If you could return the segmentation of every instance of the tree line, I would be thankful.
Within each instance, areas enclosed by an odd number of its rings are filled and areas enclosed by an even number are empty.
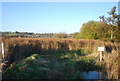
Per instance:
[[[40,33],[26,32],[21,32],[15,31],[17,32],[0,32],[0,36],[7,38],[14,38],[18,37],[31,38],[37,38],[35,37],[40,38],[72,38],[73,35],[72,34],[68,34],[64,32],[56,33]]]
[[[74,36],[74,38],[79,39],[96,39],[107,40],[116,41],[120,41],[120,34],[119,36],[120,32],[120,17],[119,13],[117,16],[116,10],[116,6],[115,6],[108,12],[106,12],[110,15],[108,16],[110,17],[100,16],[99,15],[100,21],[92,21],[94,20],[88,21],[89,22],[83,24],[81,28],[79,33]]]

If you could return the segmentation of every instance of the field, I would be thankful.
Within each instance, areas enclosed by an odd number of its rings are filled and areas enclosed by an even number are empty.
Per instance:
[[[101,71],[106,73],[106,76],[109,78],[113,78],[117,79],[118,77],[118,54],[119,46],[120,44],[118,43],[105,42],[97,40],[74,39],[65,38],[6,38],[8,39],[3,39],[3,41],[5,45],[5,61],[8,61],[7,65],[3,67],[3,79],[30,79],[28,78],[35,79],[85,79],[82,74],[82,72],[96,71],[101,72]],[[105,51],[103,53],[103,63],[99,62],[99,53],[96,49],[100,46],[104,46],[105,47]],[[114,67],[114,71],[113,69]],[[109,72],[109,76],[108,74]]]

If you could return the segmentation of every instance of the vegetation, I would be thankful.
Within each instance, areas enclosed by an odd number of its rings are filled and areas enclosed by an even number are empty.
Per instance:
[[[73,36],[72,34],[60,33],[39,33],[25,32],[21,32],[15,31],[17,32],[0,32],[0,36],[7,38],[14,38],[18,37],[27,38],[69,38]]]
[[[73,62],[73,57],[71,58],[66,59],[64,58],[54,58],[56,57],[49,58],[53,55],[49,56],[43,55],[34,54],[26,58],[21,61],[20,61],[15,64],[11,64],[9,67],[9,69],[7,69],[3,77],[3,78],[7,78],[24,79],[29,79],[31,76],[31,79],[66,79],[64,78],[69,79],[83,79],[83,76],[81,74],[82,71],[88,71],[95,70],[101,67],[99,66],[94,63],[91,63],[95,61],[92,58],[82,59],[81,60],[80,57],[74,57],[74,61]],[[79,60],[76,61],[76,59],[77,59],[79,58]],[[88,65],[89,65],[89,67],[85,67]]]
[[[95,42],[94,41],[96,40],[78,40],[70,39],[54,38],[33,38],[35,39],[31,38],[9,38],[4,40],[5,46],[6,56],[5,56],[7,61],[8,60],[10,61],[8,62],[13,62],[17,60],[22,59],[22,57],[26,57],[31,55],[29,54],[35,54],[33,53],[37,54],[46,53],[44,54],[52,52],[50,53],[54,52],[52,51],[56,52],[54,51],[58,52],[62,50],[66,50],[73,51],[82,50],[83,46],[85,50],[89,50],[91,51],[93,50],[88,48],[91,47],[92,49]],[[97,41],[96,44],[97,46]],[[90,43],[87,43],[88,42]]]
[[[54,33],[56,34],[50,33],[41,34],[35,33],[21,32],[15,31],[17,32],[0,32],[0,33],[3,37],[2,38],[2,42],[4,43],[5,47],[5,55],[4,62],[8,62],[6,64],[2,63],[0,67],[4,65],[3,70],[2,75],[3,73],[3,79],[32,79],[84,79],[82,72],[97,71],[102,71],[106,73],[108,78],[109,79],[118,78],[118,54],[120,42],[100,41],[101,40],[105,40],[120,41],[119,30],[120,29],[119,24],[119,18],[116,23],[116,19],[120,16],[115,14],[116,10],[116,7],[113,7],[110,12],[108,12],[112,17],[105,18],[104,16],[100,16],[101,21],[100,22],[96,21],[87,21],[89,22],[83,24],[81,28],[80,33],[67,34],[65,33]],[[103,53],[103,59],[102,64],[99,60],[99,53],[97,50],[99,46],[103,46],[105,47],[105,51],[101,53]],[[72,37],[76,38],[77,39],[72,39]]]
[[[51,37],[56,38],[67,38],[69,36],[65,33],[57,33],[59,34],[55,34]]]
[[[99,18],[101,19],[101,22],[93,21],[88,21],[88,22],[83,24],[80,30],[80,33],[75,36],[74,38],[81,39],[96,39],[109,40],[116,41],[120,41],[120,38],[118,33],[120,32],[119,29],[119,24],[118,26],[119,19],[119,15],[116,15],[116,7],[113,7],[110,12],[108,12],[109,15],[113,15],[110,17],[105,18],[104,16],[100,16]]]
[[[10,65],[6,71],[3,75],[3,78],[6,79],[30,79],[28,78],[35,79],[84,79],[84,78],[81,73],[85,71],[90,72],[88,71],[99,70],[102,68],[101,66],[96,64],[94,59],[92,58],[94,57],[81,58],[81,54],[76,52],[71,52],[63,51],[65,52],[61,52],[52,54],[49,53],[48,55],[40,54],[33,54],[30,56],[14,63],[10,64]],[[59,58],[58,56],[59,54]]]
[[[12,78],[19,79],[27,79],[30,77],[33,79],[76,79],[82,79],[84,78],[81,73],[85,71],[86,72],[97,70],[101,70],[103,67],[100,66],[98,62],[97,64],[97,59],[100,60],[95,56],[98,54],[97,49],[97,47],[103,45],[105,46],[107,51],[112,50],[116,50],[117,47],[118,49],[118,43],[114,44],[109,42],[104,43],[104,45],[101,41],[95,40],[84,40],[72,39],[54,38],[13,38],[9,38],[4,40],[5,46],[5,52],[6,52],[5,56],[5,60],[8,61],[7,66],[4,67],[3,76],[4,80],[5,78],[9,79],[8,78],[14,79]],[[94,54],[92,57],[91,54]],[[33,75],[38,75],[36,76]]]

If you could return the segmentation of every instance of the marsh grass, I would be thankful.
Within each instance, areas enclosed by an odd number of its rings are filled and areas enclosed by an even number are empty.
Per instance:
[[[97,54],[97,47],[100,46],[105,46],[106,48],[104,53],[107,53],[109,50],[110,48],[111,54],[113,50],[117,51],[119,43],[103,42],[96,40],[86,40],[82,39],[78,40],[73,39],[51,38],[10,38],[4,40],[5,46],[5,60],[9,62],[8,63],[7,66],[3,68],[4,71],[3,78],[7,78],[24,79],[28,78],[35,79],[61,79],[59,78],[68,79],[82,79],[83,77],[81,74],[81,72],[85,71],[90,72],[88,71],[98,70],[98,71],[102,69],[104,67],[101,67],[98,63],[97,65],[94,57],[85,57],[88,55],[93,53]],[[108,63],[106,59],[105,63],[112,64],[114,63]],[[110,59],[114,62],[115,59]],[[114,56],[117,54],[112,54]]]
[[[32,54],[36,53],[37,54],[45,54],[45,55],[50,53],[51,54],[61,54],[61,52],[65,52],[70,51],[72,53],[76,52],[80,54],[80,55],[83,54],[83,55],[92,53],[93,49],[97,49],[93,46],[95,45],[99,45],[96,43],[99,41],[95,40],[77,40],[71,39],[55,38],[33,38],[35,39],[31,38],[9,38],[4,40],[5,46],[5,59],[11,63],[15,62],[16,61],[20,60],[29,56]]]

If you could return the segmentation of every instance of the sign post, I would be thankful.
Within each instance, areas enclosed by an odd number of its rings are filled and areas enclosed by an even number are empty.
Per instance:
[[[104,47],[98,47],[98,51],[100,51],[100,61],[102,61],[102,56],[104,49]]]

